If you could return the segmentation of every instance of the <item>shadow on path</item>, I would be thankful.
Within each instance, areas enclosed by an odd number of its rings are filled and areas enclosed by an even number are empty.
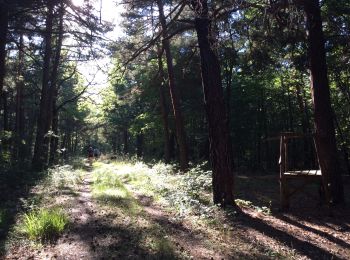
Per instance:
[[[0,257],[4,254],[5,247],[5,243],[8,237],[9,232],[14,224],[15,218],[17,214],[21,211],[25,210],[23,203],[23,201],[29,198],[31,194],[30,193],[31,188],[37,184],[48,175],[46,172],[18,171],[9,171],[0,174],[0,210],[2,215],[3,223],[0,222]]]

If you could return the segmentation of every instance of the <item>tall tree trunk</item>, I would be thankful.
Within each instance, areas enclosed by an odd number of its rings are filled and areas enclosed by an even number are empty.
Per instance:
[[[24,114],[23,101],[24,103],[23,96],[24,86],[23,75],[24,57],[23,34],[21,34],[19,39],[18,62],[17,74],[16,91],[16,110],[15,133],[15,142],[13,152],[13,160],[21,162],[24,160],[25,152],[25,148],[24,141],[25,137],[24,128],[24,120],[25,122]]]
[[[170,142],[169,131],[168,112],[164,90],[164,71],[162,57],[160,47],[158,47],[158,56],[159,76],[160,82],[159,87],[159,91],[161,115],[163,126],[163,131],[164,151],[164,159],[166,163],[170,163]]]
[[[5,68],[6,62],[6,44],[7,40],[8,22],[8,8],[6,3],[2,2],[0,5],[0,106],[3,99],[3,90],[4,82],[6,67]],[[1,160],[3,149],[3,144],[0,140],[0,158]],[[1,129],[1,123],[0,125],[0,131]],[[4,130],[4,126],[3,124],[3,128]]]
[[[50,95],[52,85],[50,83],[50,67],[52,52],[52,40],[53,18],[53,10],[54,8],[53,1],[48,1],[48,8],[46,22],[46,26],[44,38],[45,47],[44,56],[43,72],[42,81],[42,86],[40,104],[40,108],[37,126],[36,142],[35,143],[34,154],[32,162],[32,168],[36,170],[42,170],[46,166],[48,158],[49,144],[49,139],[47,135],[50,129],[51,121],[51,116],[52,112],[50,100],[51,100]]]
[[[5,67],[6,53],[7,32],[8,30],[8,9],[7,5],[3,0],[0,6],[0,100],[1,98],[3,89],[5,73],[6,69]]]
[[[327,198],[331,204],[336,204],[344,202],[344,193],[341,173],[338,161],[333,115],[331,104],[329,84],[327,74],[327,69],[324,38],[322,28],[322,23],[319,2],[318,0],[309,0],[303,2],[306,16],[308,35],[309,53],[311,77],[311,88],[314,110],[314,116],[316,132],[316,143],[320,167],[323,175],[323,182]]]
[[[172,102],[173,109],[175,121],[176,130],[176,134],[179,147],[179,152],[180,166],[182,170],[186,170],[188,167],[188,150],[186,140],[186,136],[181,109],[180,99],[177,86],[176,87],[173,65],[172,55],[171,53],[169,40],[166,38],[168,37],[166,21],[163,8],[163,0],[157,0],[157,3],[159,11],[159,17],[162,29],[163,43],[163,47],[165,51],[166,56],[167,66],[169,81],[170,94]]]
[[[209,41],[210,33],[210,21],[208,13],[208,6],[206,0],[193,1],[193,8],[199,12],[195,20],[195,27],[197,34],[201,60],[201,69],[202,83],[204,94],[205,107],[208,120],[210,149],[210,157],[213,170],[213,179],[212,179],[214,203],[224,205],[235,205],[233,189],[234,181],[232,159],[232,155],[230,149],[230,138],[227,115],[224,99],[221,77],[220,66],[218,58],[213,49],[212,43]]]
[[[63,29],[64,7],[63,0],[60,4],[59,15],[58,36],[56,42],[55,56],[52,68],[51,79],[51,90],[49,96],[49,104],[51,105],[50,109],[52,112],[52,127],[51,129],[53,134],[50,138],[50,156],[49,163],[54,163],[57,146],[58,142],[57,137],[58,139],[58,112],[56,106],[59,87],[57,83],[58,77],[58,71],[60,63],[61,57],[61,50],[63,39]]]

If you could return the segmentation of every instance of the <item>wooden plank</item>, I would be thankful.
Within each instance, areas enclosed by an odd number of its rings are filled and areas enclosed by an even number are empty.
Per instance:
[[[295,175],[308,176],[320,176],[322,175],[321,170],[298,170],[296,171],[289,171],[282,173],[285,175],[290,175],[297,176]]]
[[[299,171],[290,171],[283,173],[284,178],[289,179],[297,179],[301,178],[306,179],[320,179],[322,178],[322,174],[320,170],[303,170]]]

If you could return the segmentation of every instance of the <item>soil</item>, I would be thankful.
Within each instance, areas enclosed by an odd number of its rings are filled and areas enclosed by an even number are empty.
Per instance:
[[[248,193],[253,197],[257,198],[256,205],[263,200],[263,195],[269,194],[272,212],[267,213],[249,205],[241,206],[241,212],[231,215],[224,212],[218,216],[217,224],[209,226],[194,222],[193,219],[176,219],[176,213],[153,201],[152,197],[145,196],[126,185],[133,198],[131,203],[135,203],[140,209],[128,217],[122,207],[112,207],[100,204],[93,197],[91,192],[92,178],[92,173],[87,171],[81,183],[75,186],[75,190],[61,190],[56,199],[56,203],[65,203],[72,223],[69,229],[54,243],[37,246],[30,243],[13,243],[6,253],[3,259],[350,259],[350,211],[346,208],[336,208],[330,213],[325,206],[317,206],[304,203],[299,205],[298,201],[306,197],[295,198],[292,208],[289,212],[278,212],[277,205],[278,190],[272,189],[270,184],[276,181],[276,177],[253,178],[260,189],[254,189],[245,182],[253,176],[242,176],[238,178],[242,185],[254,194]],[[172,246],[168,251],[166,246],[161,250],[151,246],[158,240],[161,235]],[[243,196],[245,190],[240,190],[239,195]],[[261,183],[267,184],[261,187]]]

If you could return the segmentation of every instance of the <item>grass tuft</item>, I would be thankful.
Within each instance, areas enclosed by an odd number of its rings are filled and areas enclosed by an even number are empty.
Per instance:
[[[68,219],[66,215],[62,211],[58,209],[52,209],[50,210],[44,209],[37,211],[33,211],[29,213],[25,214],[24,219],[23,228],[23,232],[27,235],[29,239],[43,242],[52,241],[54,240],[64,231],[68,224]]]

